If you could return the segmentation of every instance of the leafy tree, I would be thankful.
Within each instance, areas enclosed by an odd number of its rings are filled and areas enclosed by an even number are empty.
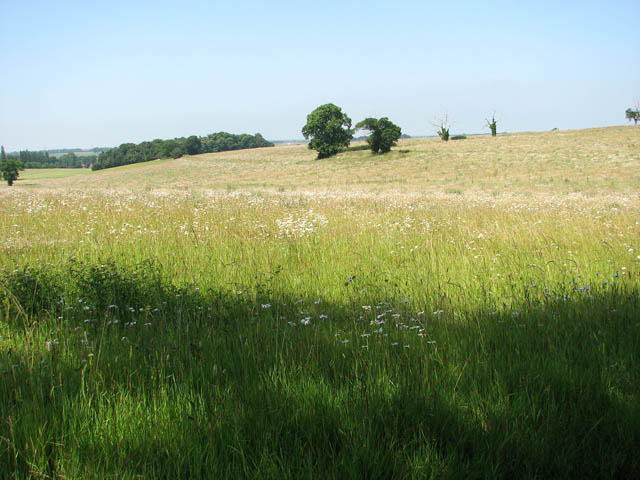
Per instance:
[[[637,124],[640,119],[640,108],[636,108],[635,110],[628,108],[625,112],[626,119],[630,121],[633,120],[635,125],[637,125]]]
[[[379,119],[371,118],[367,118],[357,124],[355,129],[363,129],[372,132],[367,141],[373,153],[386,153],[390,151],[392,146],[396,145],[397,141],[401,135],[401,128],[389,121],[388,117],[384,117]]]
[[[23,170],[23,164],[19,160],[9,159],[5,159],[0,162],[0,170],[2,173],[3,179],[6,180],[9,186],[12,186],[14,182],[19,176],[19,170]]]
[[[494,138],[497,134],[497,121],[495,118],[495,113],[494,113],[491,120],[486,119],[487,125],[491,131],[491,134]]]
[[[187,154],[192,155],[196,155],[201,153],[201,142],[199,137],[192,135],[185,140],[184,146]]]
[[[307,148],[316,150],[318,154],[317,158],[320,159],[329,157],[338,153],[339,149],[348,146],[353,136],[353,132],[351,129],[351,119],[336,105],[329,103],[318,107],[307,116],[307,123],[302,129],[302,133],[306,139],[312,138]]]

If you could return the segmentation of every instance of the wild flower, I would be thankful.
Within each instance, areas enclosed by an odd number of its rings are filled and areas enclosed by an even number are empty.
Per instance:
[[[306,317],[300,320],[301,325],[302,324],[305,325],[309,325],[310,321],[311,321],[311,317]]]
[[[441,310],[434,311],[433,314],[434,315],[438,316],[443,314],[444,312],[445,311],[441,309]]]
[[[261,308],[266,309],[270,308],[271,306],[270,302],[265,304],[261,304]]]

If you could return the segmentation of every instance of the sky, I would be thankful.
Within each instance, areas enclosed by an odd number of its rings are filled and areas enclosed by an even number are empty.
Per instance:
[[[355,123],[367,117],[387,117],[411,136],[435,135],[435,124],[447,116],[453,133],[488,133],[485,120],[495,113],[499,132],[586,128],[626,124],[624,110],[640,103],[640,1],[462,1],[458,2],[349,0],[316,2],[272,1],[64,1],[0,0],[0,142],[6,150],[109,147],[127,143],[228,131],[232,133],[261,133],[266,139],[299,139],[308,114],[318,106],[330,102],[339,106]]]

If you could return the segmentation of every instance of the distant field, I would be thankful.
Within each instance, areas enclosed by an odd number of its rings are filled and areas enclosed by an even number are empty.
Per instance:
[[[0,186],[0,471],[18,478],[583,478],[640,478],[640,131],[640,127],[476,137],[445,143],[437,139],[406,139],[385,157],[358,150],[320,161],[302,145],[187,157],[98,171],[25,171],[14,187]]]
[[[53,168],[51,169],[27,169],[20,172],[19,182],[18,185],[23,186],[27,185],[32,186],[35,184],[31,181],[38,180],[47,180],[71,177],[82,175],[90,174],[92,170],[79,168],[80,169],[62,168]]]

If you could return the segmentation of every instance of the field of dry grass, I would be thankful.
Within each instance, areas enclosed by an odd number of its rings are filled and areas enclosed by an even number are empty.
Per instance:
[[[327,191],[472,194],[481,192],[497,196],[504,194],[586,194],[637,193],[640,189],[640,129],[629,126],[572,131],[560,131],[503,135],[493,138],[487,135],[469,137],[465,140],[443,142],[436,138],[402,140],[390,154],[382,156],[365,151],[343,153],[328,160],[316,161],[314,152],[301,145],[219,153],[132,165],[70,178],[40,180],[28,171],[15,186],[54,189],[107,189],[140,191],[159,190],[220,191],[237,190],[260,191]]]

